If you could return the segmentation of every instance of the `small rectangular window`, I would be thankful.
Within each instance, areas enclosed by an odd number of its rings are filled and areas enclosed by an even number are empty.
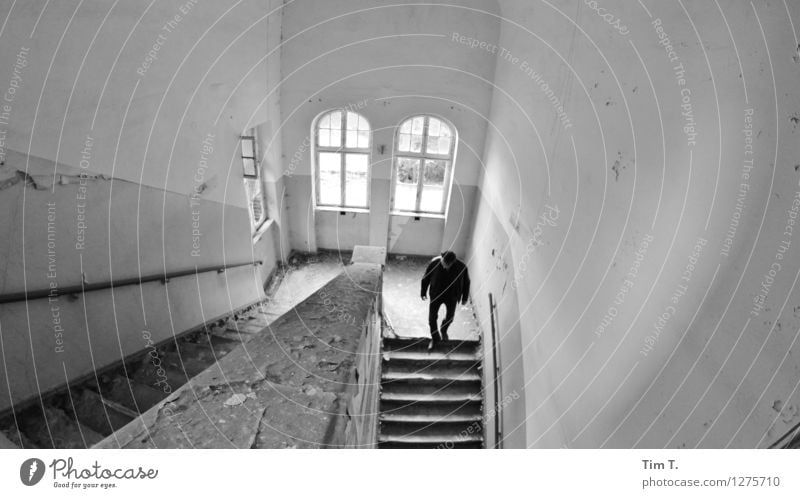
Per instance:
[[[247,178],[257,178],[258,176],[256,153],[255,135],[241,136],[241,155],[243,163],[244,175]],[[251,129],[251,133],[255,131]]]
[[[248,202],[248,210],[250,214],[253,231],[256,231],[266,220],[266,206],[261,178],[259,172],[256,144],[255,128],[249,130],[248,135],[242,136],[240,142],[245,191]]]

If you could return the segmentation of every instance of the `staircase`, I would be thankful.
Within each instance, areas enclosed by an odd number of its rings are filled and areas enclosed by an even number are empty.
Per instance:
[[[124,426],[164,398],[170,393],[238,346],[249,341],[273,319],[274,312],[266,310],[263,301],[235,311],[226,318],[207,323],[200,329],[148,350],[118,367],[92,376],[89,380],[69,387],[66,393],[60,393],[46,398],[42,404],[22,409],[0,420],[0,438],[20,448],[82,449],[91,447]]]
[[[381,448],[484,448],[483,423],[483,397],[480,342],[476,341],[445,341],[428,350],[429,339],[413,339],[383,338],[383,344],[378,444]]]

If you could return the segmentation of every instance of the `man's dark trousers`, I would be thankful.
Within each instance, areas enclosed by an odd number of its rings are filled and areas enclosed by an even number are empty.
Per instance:
[[[456,308],[458,304],[458,299],[432,299],[429,308],[429,325],[432,338],[434,338],[437,330],[441,331],[441,339],[446,340],[448,339],[447,332],[453,321]],[[441,329],[437,326],[439,309],[443,305],[445,306],[446,314],[444,319],[441,325]]]

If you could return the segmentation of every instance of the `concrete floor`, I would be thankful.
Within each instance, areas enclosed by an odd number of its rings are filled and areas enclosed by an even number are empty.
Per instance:
[[[283,293],[291,291],[303,293],[333,271],[337,276],[315,289],[289,312],[254,333],[253,337],[192,378],[155,406],[99,444],[97,448],[307,448],[340,447],[355,436],[346,432],[344,412],[358,390],[353,367],[357,364],[361,373],[366,371],[365,360],[356,353],[361,345],[363,323],[375,323],[369,319],[373,304],[380,289],[380,266],[376,264],[349,265],[343,273],[336,259],[322,258],[290,270]]]
[[[272,286],[268,291],[268,297],[263,310],[271,317],[270,322],[286,312],[334,278],[343,270],[344,264],[349,262],[350,254],[341,255],[329,252],[321,252],[317,254],[306,255],[302,254],[292,256],[287,265],[278,270],[281,274],[277,275]]]
[[[419,296],[420,281],[430,258],[395,256],[389,255],[384,273],[383,290],[383,301],[384,311],[391,327],[387,333],[403,338],[412,337],[429,337],[429,330],[427,322],[428,301],[422,301]],[[321,252],[314,255],[300,255],[293,257],[286,269],[280,284],[274,291],[265,311],[276,317],[281,315],[341,272],[345,263],[349,262],[350,254],[339,255],[335,253]],[[477,340],[481,337],[480,328],[475,319],[471,303],[460,305],[448,334],[451,339]],[[442,306],[439,317],[440,322],[444,318],[445,310]]]

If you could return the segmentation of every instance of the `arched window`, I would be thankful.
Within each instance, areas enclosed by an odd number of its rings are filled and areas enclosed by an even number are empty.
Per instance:
[[[445,212],[449,182],[451,173],[456,139],[453,128],[441,119],[431,116],[415,116],[403,122],[398,129],[394,174],[394,186],[393,211],[398,212],[441,214]]]
[[[370,126],[365,117],[356,113],[340,109],[322,115],[318,120],[315,128],[316,140],[315,145],[316,175],[316,205],[322,207],[347,208],[369,208],[369,170]]]

